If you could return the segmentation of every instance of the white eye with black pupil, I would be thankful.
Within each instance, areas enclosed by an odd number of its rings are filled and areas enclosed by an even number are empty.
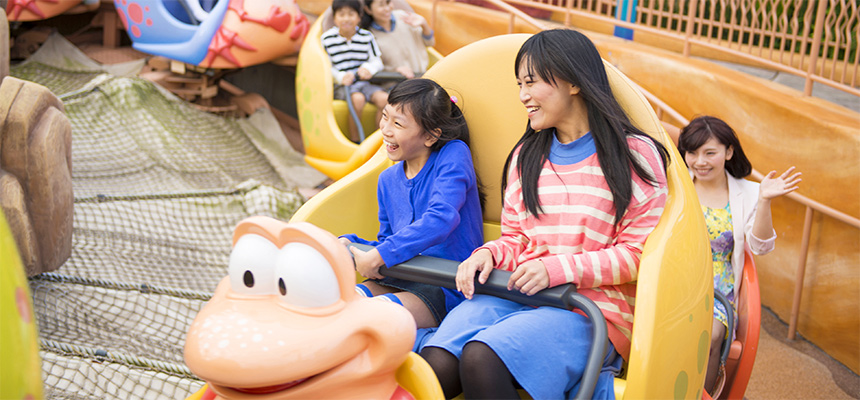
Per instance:
[[[283,301],[291,305],[301,307],[323,307],[336,303],[340,298],[340,290],[337,278],[331,265],[321,253],[312,247],[302,243],[289,243],[280,250],[275,271],[275,276],[277,280],[277,289]]]
[[[276,293],[275,274],[275,264],[277,260],[279,249],[270,241],[259,235],[247,234],[240,238],[234,246],[229,259],[229,275],[233,292],[250,295],[268,295]]]

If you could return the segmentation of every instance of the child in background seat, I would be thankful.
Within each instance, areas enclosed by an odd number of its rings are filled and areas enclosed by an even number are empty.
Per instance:
[[[332,67],[331,71],[335,83],[334,98],[345,101],[349,95],[356,113],[360,116],[368,100],[374,104],[381,110],[387,102],[388,94],[378,86],[370,84],[369,79],[375,74],[383,69],[380,50],[372,34],[368,31],[358,27],[361,17],[361,0],[334,0],[332,4],[333,27],[324,32],[321,36],[322,45],[331,59]],[[350,117],[350,137],[353,142],[359,142],[358,130]]]

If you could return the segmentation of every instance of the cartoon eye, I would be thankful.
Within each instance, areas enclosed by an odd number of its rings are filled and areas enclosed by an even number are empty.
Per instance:
[[[232,287],[235,293],[253,295],[269,295],[277,293],[274,277],[276,264],[278,257],[278,249],[275,244],[261,236],[253,234],[246,234],[237,241],[230,255],[229,264],[229,274]]]
[[[338,281],[330,264],[321,253],[312,247],[302,243],[290,243],[283,247],[280,252],[275,273],[276,287],[277,292],[286,303],[300,307],[323,307],[336,303],[340,298],[340,290]]]

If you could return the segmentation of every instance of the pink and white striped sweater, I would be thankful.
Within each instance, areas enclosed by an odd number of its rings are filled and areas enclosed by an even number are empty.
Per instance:
[[[541,259],[549,273],[550,287],[572,282],[581,293],[593,300],[602,311],[608,323],[609,338],[624,359],[629,357],[639,260],[645,241],[657,224],[663,211],[668,192],[664,168],[656,148],[647,140],[630,136],[627,141],[638,163],[659,181],[656,187],[641,179],[631,170],[633,178],[633,196],[620,224],[614,225],[615,211],[612,195],[603,175],[596,153],[573,165],[558,165],[546,162],[540,175],[538,187],[540,203],[544,213],[537,218],[527,211],[523,200],[521,184],[516,168],[518,149],[511,161],[501,220],[501,237],[482,246],[492,252],[497,268],[512,271],[521,263],[536,259]]]

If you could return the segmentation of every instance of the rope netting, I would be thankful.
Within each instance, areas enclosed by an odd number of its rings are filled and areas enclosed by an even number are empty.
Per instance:
[[[183,362],[183,349],[187,328],[221,279],[226,276],[233,227],[242,219],[259,214],[287,221],[304,200],[295,189],[300,183],[323,178],[303,163],[300,155],[282,153],[286,140],[260,131],[249,119],[226,118],[199,111],[149,81],[135,77],[116,76],[73,62],[75,56],[54,55],[55,64],[32,60],[12,68],[10,75],[44,85],[62,100],[72,127],[72,180],[75,199],[71,258],[56,271],[29,279],[39,328],[46,399],[184,399],[204,384],[190,372]],[[45,48],[63,48],[55,43]],[[52,59],[42,54],[38,60]]]

